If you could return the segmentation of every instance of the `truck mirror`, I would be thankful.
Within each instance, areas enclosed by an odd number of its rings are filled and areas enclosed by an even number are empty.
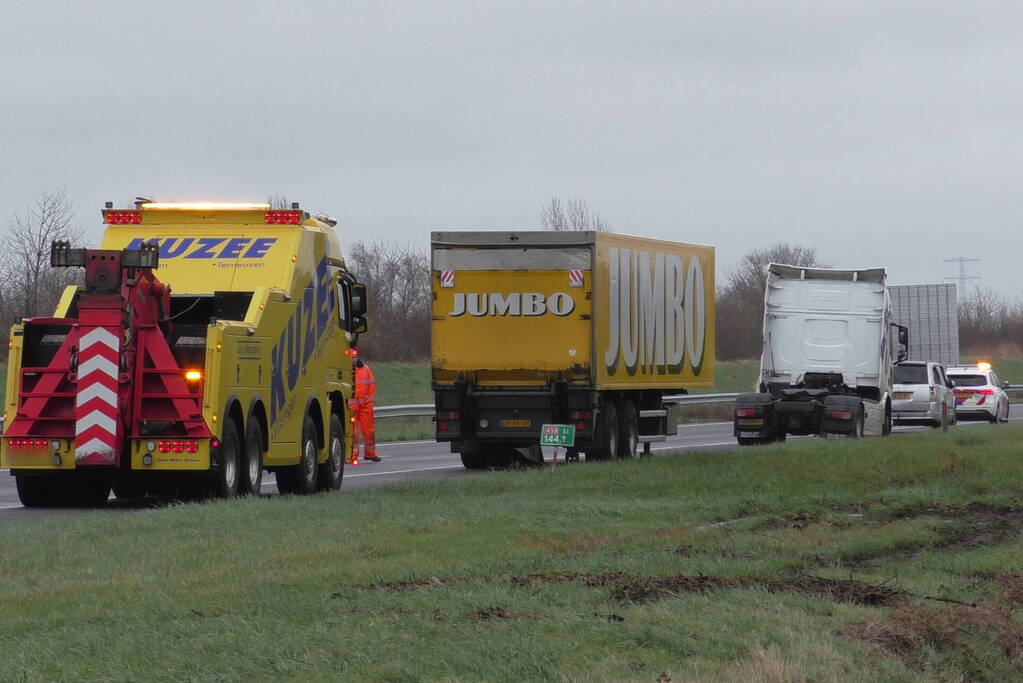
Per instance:
[[[900,344],[908,347],[909,341],[908,328],[902,325],[898,326],[898,339]]]
[[[351,305],[353,318],[357,318],[365,316],[368,308],[367,293],[365,284],[354,282],[350,284],[351,300]]]
[[[901,362],[907,359],[908,355],[908,351],[904,348],[898,351],[897,359],[896,362]]]
[[[362,334],[368,331],[368,325],[367,321],[364,316],[359,315],[353,319],[353,327],[352,331],[357,334]]]

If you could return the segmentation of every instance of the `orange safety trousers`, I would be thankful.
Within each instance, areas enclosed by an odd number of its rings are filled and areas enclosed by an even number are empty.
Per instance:
[[[374,417],[374,403],[363,403],[354,409],[353,457],[357,457],[359,452],[360,437],[363,445],[363,458],[369,458],[376,457],[376,451]]]

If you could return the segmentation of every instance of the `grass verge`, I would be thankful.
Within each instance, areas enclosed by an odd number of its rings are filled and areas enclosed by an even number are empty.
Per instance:
[[[243,678],[321,680],[656,680],[663,675],[676,680],[1009,680],[1023,676],[1023,576],[1020,572],[1023,471],[1018,445],[1023,428],[1001,427],[855,441],[805,440],[762,448],[472,476],[303,498],[285,497],[175,506],[126,514],[98,513],[0,527],[0,591],[0,680],[218,680]]]

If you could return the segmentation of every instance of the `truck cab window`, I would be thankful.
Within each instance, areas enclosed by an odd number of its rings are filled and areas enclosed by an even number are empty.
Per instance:
[[[345,281],[339,281],[337,287],[338,307],[337,305],[338,315],[338,321],[341,329],[347,331],[351,331],[351,316],[350,312],[351,304],[351,298],[349,288],[349,284]]]

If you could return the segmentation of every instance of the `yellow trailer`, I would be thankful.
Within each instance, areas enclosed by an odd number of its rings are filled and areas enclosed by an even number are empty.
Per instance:
[[[464,466],[474,468],[505,464],[521,448],[537,446],[543,423],[574,424],[577,446],[590,460],[633,456],[642,442],[647,453],[651,441],[663,440],[675,425],[661,397],[714,384],[714,248],[601,232],[433,232],[431,249],[433,287],[432,368],[436,405],[436,437],[461,454]]]

